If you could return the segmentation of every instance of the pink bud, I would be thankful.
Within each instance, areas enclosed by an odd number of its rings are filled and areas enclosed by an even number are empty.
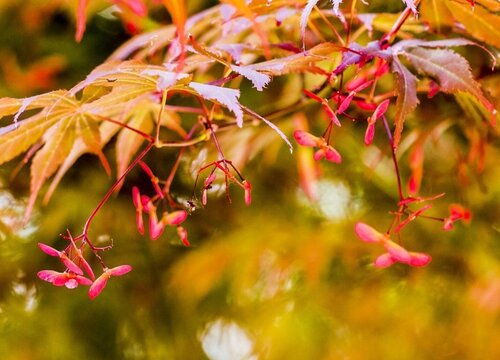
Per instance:
[[[162,221],[169,225],[178,225],[185,221],[187,217],[187,212],[183,210],[179,210],[181,211],[177,211],[170,213],[164,213],[164,215],[162,219]]]
[[[301,130],[297,130],[295,131],[294,132],[294,138],[296,139],[297,143],[303,146],[313,147],[318,145],[319,138],[305,131]]]
[[[390,103],[390,99],[386,99],[379,104],[372,115],[373,121],[375,121],[383,115],[384,115],[387,110]]]
[[[384,242],[384,246],[388,252],[395,260],[406,263],[410,263],[411,257],[408,251],[401,246],[397,244],[390,240],[385,240]]]
[[[430,255],[424,253],[410,252],[409,255],[410,253],[411,258],[408,264],[414,267],[422,267],[427,265],[431,260],[432,259]]]
[[[364,139],[365,145],[369,145],[373,142],[375,131],[375,124],[373,123],[369,123],[366,130]]]
[[[187,231],[184,227],[180,226],[178,227],[177,228],[177,232],[183,244],[187,247],[191,246],[188,240],[188,236]]]
[[[355,224],[355,231],[357,236],[363,241],[369,243],[378,243],[386,240],[386,236],[382,234],[370,226],[364,223],[360,222],[359,222]]]
[[[378,268],[386,268],[394,264],[397,260],[395,260],[389,253],[385,253],[379,256],[378,256],[374,262],[374,266]]]
[[[252,191],[252,187],[250,183],[246,180],[244,180],[243,183],[245,191],[245,201],[246,205],[250,205],[252,200],[251,191]]]
[[[323,148],[326,160],[327,160],[334,163],[340,163],[342,162],[342,158],[341,155],[331,146],[329,145],[324,148]]]

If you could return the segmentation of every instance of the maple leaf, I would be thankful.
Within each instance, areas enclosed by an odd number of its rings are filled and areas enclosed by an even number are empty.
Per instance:
[[[392,69],[396,75],[396,79],[397,85],[396,90],[397,94],[396,107],[396,112],[394,120],[395,124],[393,143],[394,148],[397,148],[400,141],[403,128],[404,121],[407,115],[414,110],[419,102],[416,91],[416,85],[417,79],[400,61],[397,56],[394,56],[392,63]]]
[[[463,1],[447,1],[445,3],[454,18],[458,20],[472,36],[491,45],[498,47],[500,47],[500,16],[491,12],[480,6],[476,6],[473,8],[467,3]],[[495,11],[499,11],[498,4]]]
[[[301,15],[300,23],[301,35],[303,47],[304,50],[305,48],[305,32],[307,25],[308,20],[311,13],[314,8],[319,0],[308,0],[306,6],[305,6]]]
[[[438,80],[442,92],[451,93],[462,91],[469,93],[477,98],[490,113],[492,124],[496,119],[496,111],[491,103],[483,94],[479,84],[474,79],[469,64],[466,59],[453,51],[448,49],[434,49],[414,48],[403,53],[404,55],[420,73],[429,75]]]
[[[331,59],[332,54],[337,53],[343,49],[343,47],[332,43],[321,43],[310,49],[305,51],[288,56],[245,66],[247,67],[260,72],[274,76],[278,76],[296,72],[318,72],[318,68],[315,67],[315,63],[322,61]]]
[[[144,143],[145,138],[131,131],[121,131],[117,138],[116,147],[117,175],[120,176],[124,173],[130,161],[139,148]],[[134,109],[134,110],[130,115],[130,120],[127,124],[133,128],[148,134],[152,132],[154,128],[151,109],[143,105]]]
[[[204,84],[195,82],[192,82],[188,85],[193,89],[202,97],[207,100],[214,100],[227,107],[231,111],[235,114],[236,118],[236,122],[239,127],[243,127],[243,112],[240,104],[238,100],[240,95],[240,91],[235,89],[225,88],[217,86]]]
[[[443,26],[453,26],[453,19],[452,15],[447,6],[444,0],[427,0],[421,2],[420,8],[420,12],[422,20],[426,21],[430,25],[431,29],[435,29],[440,34]]]
[[[311,13],[314,8],[319,1],[320,0],[308,0],[306,5],[303,10],[301,15],[300,24],[301,36],[303,44],[303,49],[305,49],[305,32],[307,25],[308,20]],[[335,16],[339,17],[342,22],[345,22],[343,14],[340,12],[339,7],[343,0],[329,0],[333,7],[333,12]]]
[[[268,84],[271,79],[268,75],[264,74],[252,69],[251,67],[245,66],[241,66],[231,65],[231,69],[237,73],[243,76],[251,81],[253,85],[258,91],[262,91],[264,87]]]
[[[404,55],[419,72],[425,75],[429,75],[439,81],[441,91],[448,93],[455,93],[459,91],[464,91],[474,96],[489,112],[491,124],[496,122],[496,111],[491,103],[483,94],[478,83],[474,79],[467,60],[451,50],[447,49],[434,49],[438,48],[471,45],[480,47],[490,55],[495,66],[496,60],[493,54],[485,47],[466,39],[457,38],[431,41],[426,41],[415,39],[401,41],[391,47],[392,55],[392,70],[396,75],[397,85],[396,89],[397,95],[394,138],[394,146],[397,147],[400,141],[405,117],[414,110],[419,102],[416,93],[416,85],[417,79],[399,60],[398,55]]]
[[[88,152],[97,154],[109,174],[110,169],[101,149],[121,127],[116,124],[106,127],[109,136],[103,136],[99,125],[104,119],[119,118],[126,112],[130,112],[130,105],[136,103],[143,96],[150,94],[159,88],[177,84],[182,88],[187,75],[177,74],[175,84],[170,83],[169,74],[164,67],[141,64],[136,62],[105,63],[90,73],[87,78],[68,91],[59,91],[23,99],[14,99],[6,98],[0,100],[0,116],[14,115],[15,126],[0,134],[0,164],[10,160],[38,142],[40,145],[33,158],[31,169],[31,193],[26,210],[25,219],[29,217],[38,194],[46,180],[50,177],[63,165],[63,171],[58,171],[57,180],[52,184],[57,184],[69,167],[81,154]],[[39,110],[36,114],[18,122],[18,118],[27,110]],[[80,101],[75,97],[82,92]],[[49,194],[54,190],[51,186]]]

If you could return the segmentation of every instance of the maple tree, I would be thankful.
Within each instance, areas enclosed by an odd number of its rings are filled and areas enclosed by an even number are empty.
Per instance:
[[[80,235],[69,232],[62,237],[68,242],[62,251],[40,243],[41,251],[62,261],[66,271],[43,270],[38,273],[39,278],[58,286],[90,285],[89,296],[94,299],[103,289],[110,277],[122,275],[132,270],[128,264],[109,269],[101,254],[112,246],[97,247],[89,234],[91,223],[112,195],[120,189],[131,171],[140,167],[151,184],[152,193],[134,186],[132,196],[139,234],[145,234],[143,215],[148,214],[148,235],[154,240],[160,238],[166,226],[175,227],[181,243],[188,247],[189,214],[207,202],[213,187],[224,187],[227,201],[231,202],[230,186],[237,186],[248,206],[252,200],[252,175],[244,171],[245,162],[265,149],[268,143],[279,141],[292,152],[298,146],[298,173],[304,193],[313,200],[317,197],[318,167],[342,166],[343,152],[331,144],[342,144],[342,137],[336,135],[337,129],[349,123],[366,128],[357,146],[372,146],[390,154],[397,180],[397,197],[393,224],[383,233],[362,222],[356,223],[355,232],[362,241],[382,244],[386,251],[375,260],[375,267],[386,267],[398,262],[417,267],[428,265],[432,257],[426,253],[410,252],[402,245],[401,230],[418,218],[436,220],[447,231],[459,220],[471,221],[471,213],[464,205],[452,204],[449,216],[426,215],[433,201],[444,201],[444,194],[421,193],[426,153],[424,148],[429,139],[436,139],[458,122],[452,119],[438,119],[429,124],[413,123],[409,131],[405,123],[422,103],[429,102],[439,93],[453,95],[457,104],[478,120],[463,127],[462,134],[468,141],[469,153],[457,166],[472,168],[461,179],[465,186],[467,176],[479,176],[484,169],[486,144],[497,136],[496,124],[498,116],[493,98],[477,79],[478,69],[472,68],[467,58],[454,49],[476,47],[489,68],[480,74],[495,71],[500,35],[498,5],[496,1],[405,0],[399,13],[363,13],[363,3],[334,0],[329,2],[269,0],[228,1],[189,17],[183,0],[162,1],[174,24],[148,29],[148,1],[101,1],[117,6],[123,23],[134,35],[83,80],[68,90],[58,90],[20,99],[0,98],[0,116],[13,122],[0,129],[0,164],[26,154],[23,163],[31,162],[31,192],[25,214],[27,221],[46,182],[51,181],[43,200],[47,203],[63,177],[83,154],[96,154],[107,174],[114,173],[103,148],[114,139],[116,154],[116,180],[88,218]],[[271,111],[259,112],[246,105],[239,87],[249,82],[256,92],[265,92],[272,82],[296,74],[304,76],[290,104],[281,99]],[[186,152],[200,152],[212,148],[212,154],[194,167],[193,193],[177,196],[171,188]],[[176,160],[165,178],[161,179],[146,158],[154,149],[176,153]],[[85,0],[73,1],[76,18],[76,41],[84,39],[87,16],[100,7]],[[234,159],[226,155],[227,138],[245,128],[251,128],[253,132],[248,144],[241,144],[243,157]],[[89,254],[93,254],[102,268],[102,275],[95,278]],[[251,145],[270,129],[275,133],[258,146]],[[321,106],[315,118],[305,118],[305,112],[315,108],[318,102]],[[409,174],[401,172],[401,163],[408,162]],[[289,142],[292,134],[297,144]]]

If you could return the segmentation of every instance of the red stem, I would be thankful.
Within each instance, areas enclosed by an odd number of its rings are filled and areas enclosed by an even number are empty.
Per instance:
[[[396,156],[396,148],[394,147],[394,143],[391,131],[386,118],[384,114],[382,117],[384,126],[391,146],[391,150],[392,156],[393,161],[397,177],[398,186],[399,200],[401,201],[405,198],[403,194],[401,178],[398,164]]]
[[[114,192],[121,182],[130,172],[142,159],[151,149],[155,145],[151,141],[146,147],[134,160],[127,168],[124,172],[115,182],[108,190],[97,206],[88,218],[84,226],[83,233],[82,232],[83,241],[85,241],[98,257],[97,252],[98,249],[92,244],[88,237],[88,231],[91,223],[95,217],[98,212],[103,206],[109,198]]]

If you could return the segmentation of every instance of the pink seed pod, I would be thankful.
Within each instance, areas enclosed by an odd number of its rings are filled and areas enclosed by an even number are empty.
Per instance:
[[[406,263],[410,263],[411,257],[409,253],[406,249],[401,246],[390,240],[386,240],[385,242],[384,240],[384,246],[388,252],[395,260]]]
[[[294,138],[296,139],[297,143],[303,146],[312,147],[317,146],[320,140],[319,138],[313,135],[308,132],[301,130],[297,130],[295,131],[294,132]]]
[[[390,103],[390,99],[386,99],[379,104],[375,110],[372,116],[374,122],[379,118],[384,115],[387,110]]]
[[[69,258],[65,252],[59,251],[47,245],[42,243],[38,243],[39,248],[45,253],[51,256],[58,257],[65,266],[71,271],[79,275],[83,275],[83,272],[78,265],[77,265]]]
[[[364,223],[360,222],[359,222],[355,224],[355,231],[357,236],[363,241],[369,243],[379,243],[386,240],[388,238],[387,237],[370,226]]]
[[[365,145],[369,145],[373,142],[375,131],[375,125],[374,123],[370,123],[370,121],[368,121],[368,125],[365,134],[364,141]]]
[[[414,267],[421,267],[425,266],[430,263],[432,259],[430,255],[423,253],[413,252],[408,253],[410,254],[411,258],[408,264]]]
[[[149,214],[150,218],[149,219],[149,233],[150,237],[152,240],[156,240],[160,237],[163,232],[165,225],[162,221],[159,222],[157,218],[156,211],[151,211]]]
[[[335,150],[332,146],[328,145],[323,148],[324,154],[325,159],[331,162],[336,163],[340,163],[342,162],[342,158],[341,156],[336,149]]]
[[[390,253],[385,253],[379,256],[378,256],[374,262],[374,266],[378,268],[386,268],[392,265],[398,261],[392,257]]]
[[[190,243],[188,239],[188,235],[187,231],[184,227],[180,226],[178,226],[177,229],[177,233],[180,238],[182,243],[187,247],[191,246],[190,245]]]
[[[187,212],[183,210],[179,210],[171,213],[164,213],[162,220],[165,224],[172,226],[175,225],[179,225],[186,220],[187,216]]]
[[[245,193],[245,201],[246,205],[250,205],[252,201],[252,194],[251,196],[252,187],[250,183],[246,180],[243,181],[243,182]]]
[[[108,281],[110,277],[115,276],[120,276],[125,274],[131,271],[132,267],[129,265],[122,265],[109,269],[105,269],[103,273],[96,279],[90,287],[88,294],[92,301],[96,297],[102,292]]]

